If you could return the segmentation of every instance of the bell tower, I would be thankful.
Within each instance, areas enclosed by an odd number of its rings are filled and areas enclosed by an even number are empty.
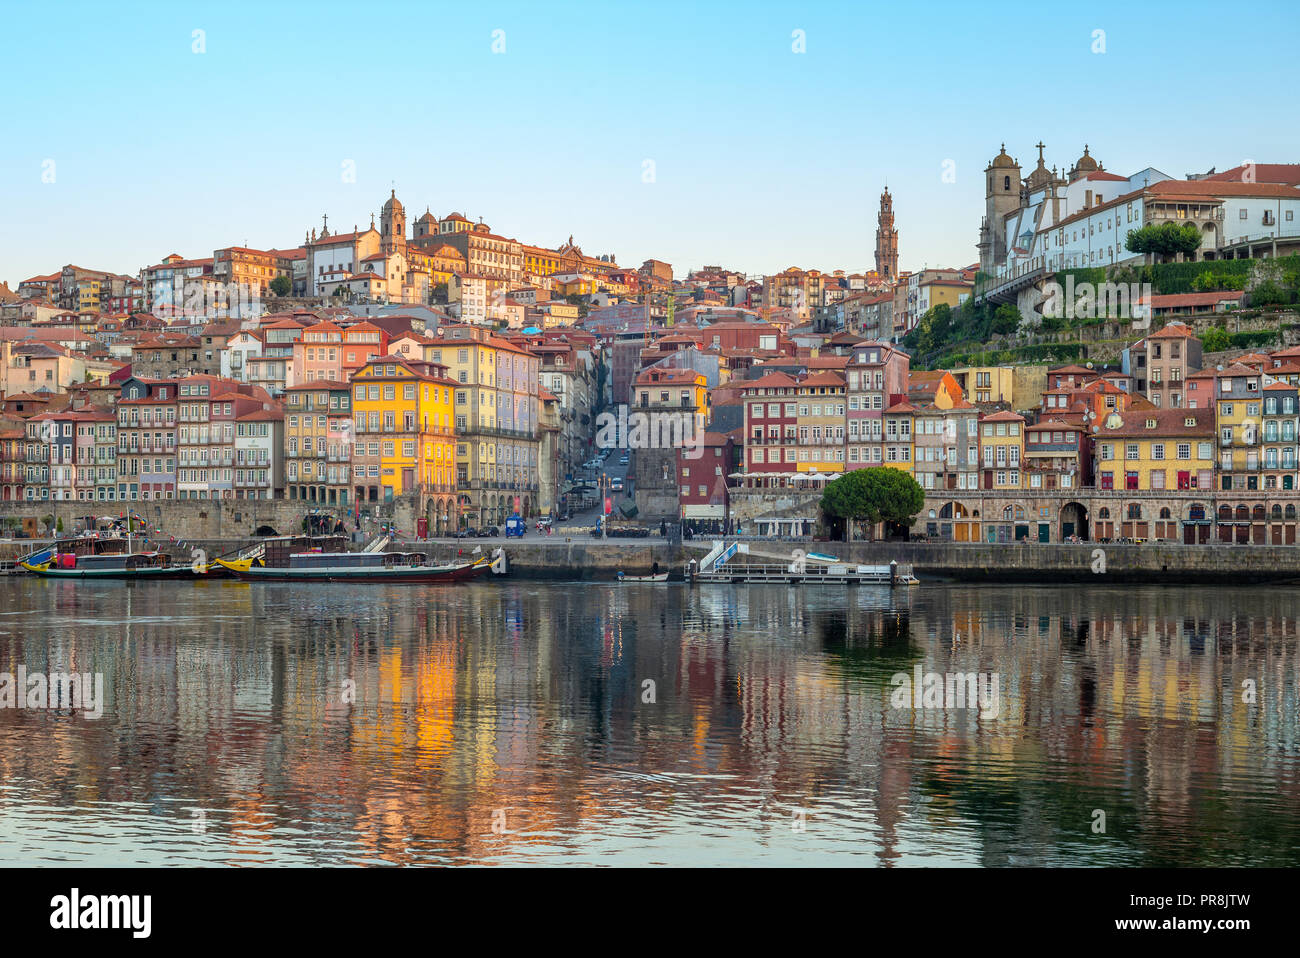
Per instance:
[[[397,252],[405,252],[406,242],[406,221],[403,205],[396,199],[394,190],[382,208],[380,222],[380,233],[381,251],[386,254]]]
[[[1005,217],[1021,207],[1023,190],[1020,164],[1009,155],[1002,143],[1002,148],[986,169],[986,212],[980,231],[980,240],[977,245],[980,255],[981,271],[988,273],[1006,261],[1007,249],[1005,230]]]
[[[884,280],[893,281],[898,276],[898,233],[894,225],[894,215],[892,207],[892,196],[886,186],[880,197],[880,207],[878,215],[878,227],[876,233],[876,244],[875,259],[876,271]]]

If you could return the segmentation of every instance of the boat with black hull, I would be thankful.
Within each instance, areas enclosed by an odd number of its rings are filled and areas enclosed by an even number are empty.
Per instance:
[[[473,560],[444,564],[431,564],[427,555],[419,552],[307,552],[290,554],[286,565],[266,565],[217,559],[217,561],[238,578],[247,581],[310,582],[376,582],[415,583],[456,582],[472,579],[504,568],[505,557],[499,551],[494,559],[482,557]]]
[[[121,517],[87,517],[87,532],[69,539],[57,541],[20,559],[17,564],[27,572],[47,578],[76,579],[191,579],[197,574],[192,564],[175,562],[170,555],[157,550],[135,551],[134,529],[137,523],[144,524],[143,519],[131,513]]]
[[[47,549],[20,560],[19,565],[28,572],[47,578],[90,579],[190,579],[196,575],[189,564],[174,564],[168,554],[157,552],[102,553],[80,555]]]

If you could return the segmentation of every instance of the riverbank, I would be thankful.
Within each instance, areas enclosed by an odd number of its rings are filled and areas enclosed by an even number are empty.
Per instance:
[[[971,582],[1032,582],[1055,583],[1111,581],[1133,583],[1198,584],[1300,583],[1300,548],[1284,546],[1140,544],[999,544],[883,542],[838,543],[807,539],[761,540],[747,540],[754,551],[772,557],[788,556],[795,549],[833,554],[853,563],[881,565],[894,561],[910,564],[920,580],[947,579]],[[485,554],[504,547],[512,576],[520,579],[599,581],[614,580],[620,571],[632,576],[666,571],[679,580],[691,558],[701,558],[711,548],[712,540],[699,539],[672,545],[661,539],[598,539],[556,536],[549,538],[403,541],[392,548],[426,552],[437,562],[472,554],[477,547]],[[198,548],[211,558],[257,542],[253,539],[204,539],[179,543],[153,543],[160,549],[187,563]],[[26,553],[45,543],[34,540],[0,541],[0,557]]]

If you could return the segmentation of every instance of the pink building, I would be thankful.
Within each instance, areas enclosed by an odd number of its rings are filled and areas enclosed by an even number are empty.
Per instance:
[[[907,354],[889,345],[874,341],[864,341],[853,346],[845,373],[847,381],[846,439],[847,445],[846,470],[884,464],[883,411],[907,397],[910,367],[910,359]]]

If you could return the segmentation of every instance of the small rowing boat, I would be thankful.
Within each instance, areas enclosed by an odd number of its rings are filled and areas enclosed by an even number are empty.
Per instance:
[[[620,571],[617,575],[617,581],[624,583],[661,583],[667,581],[669,574],[666,572],[656,574],[640,576],[629,576]]]

